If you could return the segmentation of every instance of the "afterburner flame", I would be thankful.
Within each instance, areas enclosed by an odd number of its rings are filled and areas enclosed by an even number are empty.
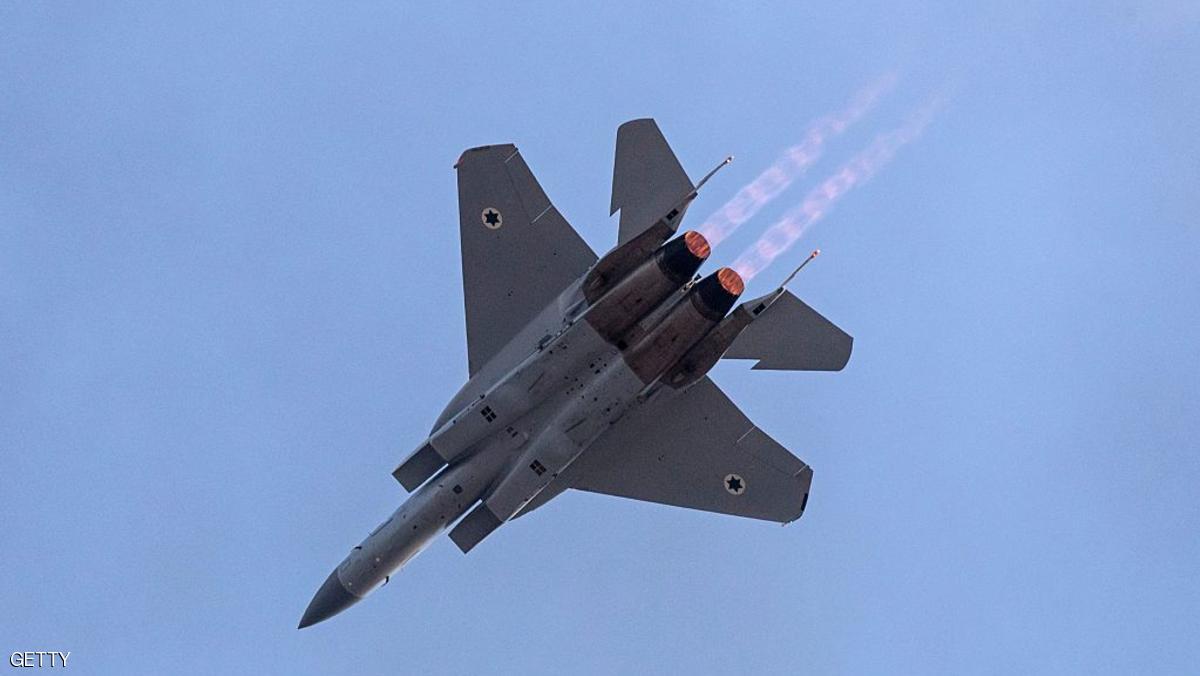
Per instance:
[[[711,248],[705,237],[698,232],[694,231],[689,231],[684,233],[684,243],[691,254],[697,258],[704,260],[708,258],[711,252]]]
[[[723,289],[732,295],[736,296],[740,296],[744,290],[744,282],[741,276],[733,269],[726,267],[717,271],[717,279]]]
[[[810,122],[803,141],[785,150],[777,161],[736,193],[734,197],[706,219],[699,229],[713,246],[717,245],[784,191],[814,163],[821,157],[826,142],[843,131],[874,107],[877,101],[895,85],[895,74],[887,74],[860,90],[845,109]]]
[[[766,268],[780,255],[785,252],[815,223],[825,216],[843,196],[855,187],[864,183],[887,164],[901,147],[918,138],[942,104],[941,99],[935,99],[911,116],[903,126],[878,136],[872,143],[808,193],[803,201],[766,230],[758,240],[743,251],[732,266],[746,279],[750,279]]]

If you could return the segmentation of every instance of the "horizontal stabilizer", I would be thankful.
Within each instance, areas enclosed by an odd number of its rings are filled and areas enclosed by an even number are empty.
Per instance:
[[[446,463],[427,441],[415,452],[391,473],[410,493],[439,471]]]
[[[734,341],[723,357],[733,359],[758,359],[753,368],[759,370],[840,371],[847,363],[852,350],[853,338],[788,291],[784,293],[748,326]]]
[[[503,523],[486,505],[481,503],[451,530],[449,536],[465,555]]]
[[[694,190],[693,185],[653,119],[645,118],[626,122],[618,128],[616,145],[610,214],[621,210],[618,243],[623,243],[631,239],[663,217]],[[673,219],[676,228],[680,219],[678,215]]]

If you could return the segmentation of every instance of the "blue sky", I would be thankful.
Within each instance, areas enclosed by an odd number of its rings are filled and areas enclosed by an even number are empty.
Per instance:
[[[470,672],[1193,673],[1200,658],[1194,632],[1200,612],[1200,359],[1199,355],[1200,12],[1186,3],[1043,3],[985,11],[964,5],[611,3],[591,11],[542,2],[502,11],[464,3],[429,13],[387,5],[158,7],[12,3],[0,7],[0,507],[6,542],[0,562],[0,649],[69,651],[77,673],[465,673]],[[515,141],[552,199],[596,250],[609,248],[617,225],[607,214],[615,126],[632,117],[654,116],[693,177],[731,153],[738,159],[709,184],[688,216],[693,227],[867,83],[894,72],[897,84],[788,191],[714,251],[713,263],[727,263],[827,175],[938,92],[949,92],[933,122],[868,182],[855,188],[746,293],[763,293],[816,245],[826,254],[800,276],[795,291],[857,338],[851,363],[842,374],[762,373],[723,363],[714,376],[765,430],[816,468],[807,515],[788,527],[574,493],[505,528],[466,557],[443,538],[380,592],[338,618],[298,633],[297,619],[329,569],[404,497],[388,471],[419,442],[466,374],[453,162],[464,147]]]

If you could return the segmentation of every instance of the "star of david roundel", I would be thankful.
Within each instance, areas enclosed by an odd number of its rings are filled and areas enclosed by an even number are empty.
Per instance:
[[[733,495],[740,495],[744,493],[746,489],[746,482],[740,475],[734,474],[728,474],[724,479],[724,486],[726,491]]]
[[[503,225],[503,220],[501,212],[493,207],[487,207],[481,213],[481,220],[484,226],[490,229],[498,229]]]

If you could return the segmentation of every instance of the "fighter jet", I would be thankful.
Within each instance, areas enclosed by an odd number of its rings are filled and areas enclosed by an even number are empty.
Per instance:
[[[456,163],[469,379],[434,423],[432,431],[391,474],[412,495],[345,557],[320,587],[300,620],[301,629],[340,613],[378,588],[444,531],[465,554],[508,521],[532,512],[569,488],[782,523],[799,519],[807,505],[813,470],[751,422],[706,374],[722,358],[755,360],[754,369],[838,371],[848,362],[853,339],[783,287],[735,306],[745,286],[737,271],[724,267],[702,278],[697,272],[710,254],[710,245],[698,231],[676,234],[688,207],[715,169],[694,186],[652,118],[623,123],[617,133],[610,215],[620,211],[617,245],[599,258],[551,203],[514,144],[492,145],[467,149]]]

